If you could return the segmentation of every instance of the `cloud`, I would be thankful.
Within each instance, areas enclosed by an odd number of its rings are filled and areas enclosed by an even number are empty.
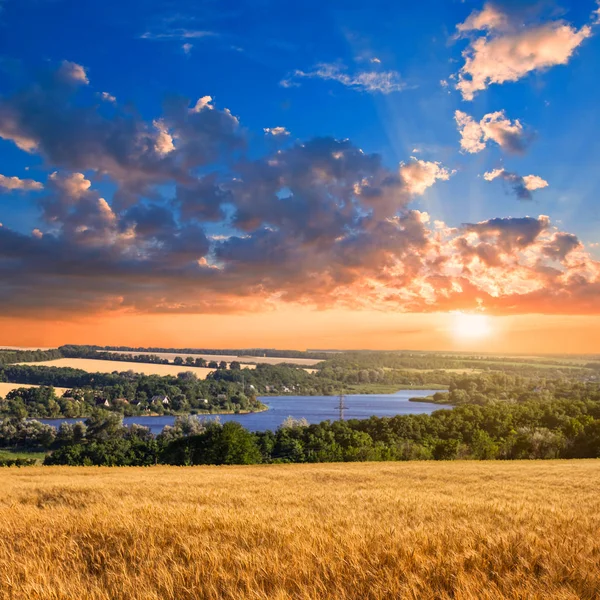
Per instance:
[[[243,147],[244,141],[239,130],[239,121],[227,110],[217,110],[211,105],[209,96],[202,97],[192,109],[188,99],[172,97],[165,105],[164,114],[149,123],[136,114],[115,104],[114,113],[107,117],[96,104],[88,105],[79,99],[77,86],[70,85],[64,78],[65,69],[64,62],[57,71],[26,88],[0,98],[0,137],[13,142],[25,152],[40,154],[47,166],[80,172],[89,171],[110,177],[118,186],[116,198],[119,202],[131,203],[142,193],[152,196],[156,186],[171,182],[186,183],[194,180],[192,169],[211,164],[234,149]]]
[[[292,75],[283,79],[280,83],[283,87],[294,87],[299,85],[298,80],[306,78],[318,78],[318,79],[335,81],[345,86],[362,91],[375,92],[387,94],[404,90],[407,86],[397,71],[361,71],[354,74],[348,74],[345,70],[345,68],[338,65],[327,63],[319,63],[314,70],[310,71],[295,70]]]
[[[218,37],[219,34],[215,32],[204,30],[200,30],[181,28],[175,28],[171,29],[166,29],[162,31],[150,31],[146,32],[140,36],[142,39],[158,41],[169,40],[179,40],[200,39],[210,37]]]
[[[193,49],[193,44],[189,43],[186,43],[182,45],[182,48],[185,54],[189,55],[190,54],[192,49]]]
[[[504,13],[501,9],[492,4],[487,3],[481,11],[473,11],[469,16],[466,21],[457,25],[457,31],[462,34],[476,30],[486,30],[490,31],[506,29],[509,23],[508,15]]]
[[[478,122],[464,112],[457,110],[455,114],[455,120],[461,137],[460,144],[463,151],[470,153],[476,153],[485,149],[487,141],[491,140],[498,144],[506,152],[519,154],[524,152],[532,139],[531,135],[524,130],[523,126],[519,120],[511,122],[506,116],[504,111],[499,111],[487,114]]]
[[[472,13],[465,22],[457,26],[458,33],[463,34],[473,31],[485,31],[483,36],[473,38],[463,52],[465,63],[458,73],[458,79],[456,86],[465,100],[472,100],[477,92],[484,90],[491,84],[498,84],[517,81],[532,72],[566,64],[583,41],[592,35],[592,29],[588,24],[578,29],[563,21],[551,21],[541,24],[523,25],[515,20],[495,5],[487,3],[482,11]]]
[[[116,103],[117,101],[116,97],[107,92],[103,92],[99,94],[102,100],[110,103]]]
[[[412,194],[421,195],[438,180],[448,180],[455,171],[450,171],[442,166],[439,162],[430,162],[411,157],[412,161],[406,164],[401,164],[400,171],[400,175],[406,185],[408,192]]]
[[[8,177],[0,174],[0,192],[13,191],[19,191],[23,192],[32,191],[38,191],[43,189],[44,187],[42,183],[29,179],[21,179],[17,177]]]
[[[63,61],[57,72],[58,77],[64,81],[70,83],[87,85],[89,82],[86,71],[84,67],[76,63],[68,61]]]
[[[492,181],[497,178],[502,179],[511,185],[513,191],[518,198],[524,200],[531,200],[532,196],[531,192],[540,189],[548,187],[548,182],[536,175],[521,176],[515,173],[509,172],[504,169],[497,169],[484,173],[483,177],[487,181]]]
[[[438,162],[413,159],[390,169],[380,155],[364,152],[350,141],[324,137],[289,143],[262,156],[246,155],[237,119],[206,96],[196,103],[180,98],[169,99],[162,112],[146,122],[133,110],[123,111],[116,103],[109,119],[96,104],[89,107],[73,85],[47,75],[40,82],[0,98],[0,132],[16,143],[31,140],[30,149],[55,169],[35,201],[42,225],[28,235],[0,226],[0,310],[3,315],[59,318],[108,313],[233,313],[274,309],[285,303],[321,308],[342,307],[373,310],[421,312],[483,308],[490,313],[509,314],[529,312],[599,314],[600,267],[573,233],[557,229],[547,216],[493,219],[451,227],[410,206],[417,195],[450,178],[454,172]],[[500,178],[529,192],[546,184],[535,176],[520,177],[499,170],[486,175],[488,179]],[[97,182],[105,189],[117,188],[115,195],[101,195]]]
[[[273,137],[285,137],[290,135],[290,133],[285,127],[277,126],[279,127],[269,128],[265,128],[263,129],[264,133]]]

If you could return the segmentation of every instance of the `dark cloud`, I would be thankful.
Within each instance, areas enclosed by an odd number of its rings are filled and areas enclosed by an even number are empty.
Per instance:
[[[174,181],[184,184],[193,182],[192,170],[218,160],[225,153],[244,145],[238,130],[238,120],[228,111],[220,111],[208,104],[191,108],[187,99],[173,98],[166,103],[164,116],[151,123],[146,122],[134,112],[116,106],[108,115],[97,104],[87,105],[77,92],[86,77],[84,68],[74,63],[64,62],[57,71],[44,75],[40,81],[0,99],[0,137],[12,141],[23,150],[40,154],[49,166],[75,171],[91,171],[109,177],[120,186],[114,200],[118,203],[131,204],[141,194],[152,195],[155,186]]]

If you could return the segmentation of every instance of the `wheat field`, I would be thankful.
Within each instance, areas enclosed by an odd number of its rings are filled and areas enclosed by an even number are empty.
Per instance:
[[[594,599],[600,597],[600,461],[515,462],[382,463],[221,467],[83,468],[56,467],[11,468],[0,471],[0,595],[1,599],[285,600],[494,599]]]
[[[19,388],[30,388],[39,387],[41,386],[30,384],[12,383],[0,382],[0,398],[2,398],[12,391]],[[67,390],[67,388],[55,387],[54,389],[57,396],[62,396]]]
[[[146,375],[175,376],[179,373],[186,371],[190,371],[194,373],[198,379],[204,379],[215,369],[183,365],[172,365],[118,361],[77,358],[63,358],[47,361],[18,363],[22,365],[56,367],[66,367],[83,370],[89,373],[106,373],[132,371],[136,373],[142,373]]]

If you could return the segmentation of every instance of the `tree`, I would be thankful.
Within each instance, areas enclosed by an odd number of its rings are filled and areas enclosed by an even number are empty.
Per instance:
[[[238,361],[232,361],[229,366],[230,370],[240,370],[241,368],[241,363]]]
[[[163,452],[162,460],[170,464],[186,465],[201,464],[255,464],[261,462],[262,456],[255,436],[238,423],[231,421],[222,425],[214,423],[207,424],[205,432],[200,435],[178,439],[168,445]]]
[[[192,366],[195,364],[195,360],[192,356],[188,356],[187,358],[186,356],[185,363],[187,365]]]
[[[176,356],[173,361],[174,364],[177,365],[183,365],[184,363],[183,358],[179,356]]]
[[[227,369],[227,362],[225,361],[221,361],[218,365],[218,369],[224,370]]]

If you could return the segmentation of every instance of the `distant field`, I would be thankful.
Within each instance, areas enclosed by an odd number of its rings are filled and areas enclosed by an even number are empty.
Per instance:
[[[22,388],[27,388],[38,387],[40,386],[27,384],[10,383],[0,382],[0,398],[4,398],[9,392],[15,389]],[[62,396],[68,388],[55,387],[55,392],[57,396]]]
[[[507,361],[501,360],[477,360],[477,362],[483,365],[499,368],[503,366],[532,367],[543,369],[555,369],[559,370],[572,369],[578,369],[582,366],[578,364],[546,364],[532,359],[530,362]]]
[[[268,357],[243,356],[227,355],[198,354],[188,353],[166,353],[119,351],[114,353],[133,355],[158,355],[171,361],[178,356],[184,358],[188,356],[199,357],[203,358],[208,361],[215,361],[219,362],[224,360],[229,363],[233,361],[237,361],[243,363],[253,363],[276,364],[287,363],[302,366],[312,366],[323,361],[314,359],[292,358]]]
[[[442,371],[447,373],[460,374],[470,374],[481,373],[482,371],[481,369],[465,368],[451,368],[429,369],[405,368],[400,369],[404,371],[415,372],[427,372]]]
[[[49,350],[53,348],[54,347],[43,347],[35,346],[29,347],[13,346],[9,346],[3,345],[1,346],[0,347],[0,351],[3,350],[19,350],[24,351],[45,350]]]
[[[470,462],[373,463],[239,467],[189,467],[106,468],[38,467],[3,470],[0,479],[0,597],[8,599],[175,600],[364,600],[418,599],[493,600],[597,599],[600,586],[600,461]]]
[[[143,363],[119,361],[114,361],[90,359],[80,359],[64,358],[48,361],[24,363],[19,363],[35,366],[68,367],[79,369],[92,373],[94,372],[109,373],[116,371],[121,372],[130,370],[148,375],[158,375],[162,376],[171,375],[175,376],[179,373],[186,371],[190,371],[196,374],[199,379],[205,379],[207,375],[214,370],[207,368],[171,365],[158,365]]]

